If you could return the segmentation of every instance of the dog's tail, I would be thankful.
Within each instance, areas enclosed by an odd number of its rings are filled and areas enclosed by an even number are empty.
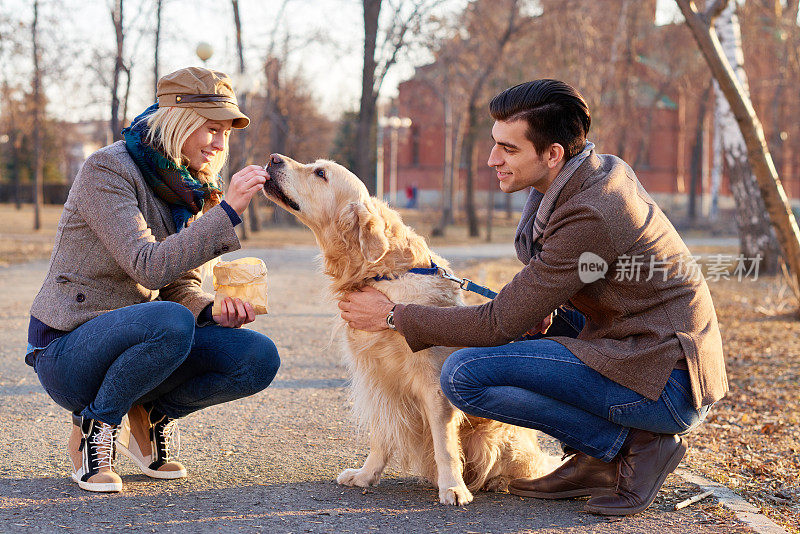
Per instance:
[[[543,452],[539,446],[537,431],[486,419],[469,416],[460,429],[464,470],[464,480],[470,490],[475,491],[482,489],[497,490],[505,490],[509,482],[516,478],[531,478],[544,475],[559,465],[558,459]]]

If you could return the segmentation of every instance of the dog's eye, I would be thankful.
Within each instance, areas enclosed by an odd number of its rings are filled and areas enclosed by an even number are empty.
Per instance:
[[[318,169],[313,172],[317,175],[317,176],[323,179],[326,179],[324,169]]]

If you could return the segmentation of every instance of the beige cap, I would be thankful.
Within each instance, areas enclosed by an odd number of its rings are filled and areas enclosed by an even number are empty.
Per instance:
[[[157,85],[157,97],[159,107],[190,107],[203,117],[213,120],[233,120],[232,128],[246,128],[251,120],[239,110],[235,94],[232,88],[230,78],[222,72],[196,67],[188,67],[166,75],[160,78]]]

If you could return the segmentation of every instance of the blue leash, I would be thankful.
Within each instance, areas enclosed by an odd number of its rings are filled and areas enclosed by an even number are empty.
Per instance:
[[[486,287],[475,283],[469,279],[465,278],[461,278],[449,273],[443,268],[437,265],[431,260],[431,268],[413,268],[408,270],[409,273],[428,275],[435,275],[439,274],[444,278],[458,283],[461,289],[467,291],[479,294],[487,298],[492,299],[496,297],[497,293]],[[376,281],[392,279],[387,276],[377,276],[373,278]]]
[[[461,278],[449,273],[443,268],[437,265],[431,260],[431,268],[411,268],[407,272],[426,275],[435,275],[439,274],[444,278],[458,283],[461,289],[479,294],[490,299],[494,299],[497,295],[497,293],[486,287],[475,283],[469,279],[465,278]],[[377,281],[393,279],[387,276],[377,276],[372,279]],[[576,332],[580,331],[569,319],[565,318],[568,325],[573,328]],[[552,313],[554,323],[559,314],[559,309],[557,308]],[[521,341],[527,339],[534,339],[528,336],[523,336],[513,341]]]

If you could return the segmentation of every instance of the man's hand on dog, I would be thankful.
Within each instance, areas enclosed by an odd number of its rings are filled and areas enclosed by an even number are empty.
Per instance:
[[[255,321],[255,313],[250,303],[244,303],[240,298],[232,299],[228,297],[223,299],[221,304],[222,314],[212,316],[215,322],[222,326],[232,328],[238,328],[245,324]]]
[[[366,286],[360,290],[346,294],[338,305],[341,311],[341,317],[352,328],[372,332],[377,332],[388,328],[386,317],[395,304],[381,292],[369,286]]]

